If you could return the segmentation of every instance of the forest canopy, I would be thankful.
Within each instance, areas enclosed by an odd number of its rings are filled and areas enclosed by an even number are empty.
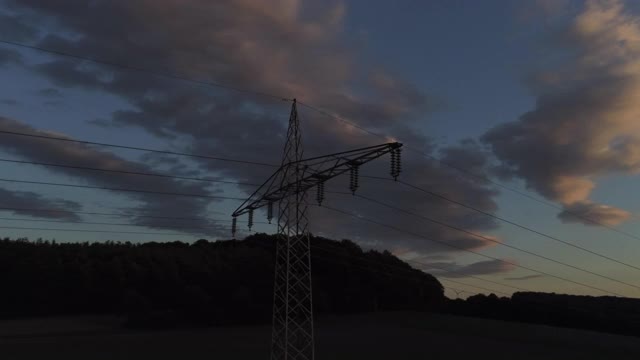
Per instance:
[[[182,242],[150,243],[73,243],[24,239],[0,241],[0,282],[4,286],[0,299],[0,318],[79,314],[114,314],[126,316],[131,326],[156,327],[227,324],[268,323],[271,316],[275,235],[254,234],[244,240],[214,241],[200,240],[191,244]],[[337,241],[312,236],[312,255],[314,309],[317,314],[362,312],[390,310],[425,310],[441,305],[445,300],[443,287],[433,276],[412,268],[388,252],[365,251],[349,240]]]

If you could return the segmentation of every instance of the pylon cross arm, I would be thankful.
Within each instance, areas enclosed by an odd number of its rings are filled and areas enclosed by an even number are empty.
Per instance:
[[[393,151],[401,147],[402,143],[394,142],[337,153],[291,162],[284,164],[278,169],[242,204],[235,210],[232,216],[236,217],[257,209],[279,201],[289,196],[299,193],[303,193],[319,184],[349,171],[354,167],[360,166]],[[291,177],[290,173],[301,173],[301,176]]]

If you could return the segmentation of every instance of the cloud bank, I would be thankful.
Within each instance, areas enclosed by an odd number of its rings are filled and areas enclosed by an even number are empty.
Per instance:
[[[9,153],[30,161],[95,168],[117,171],[142,172],[154,172],[151,168],[143,164],[127,160],[109,152],[99,150],[87,145],[70,142],[63,142],[16,136],[4,136],[0,148]],[[57,167],[47,167],[52,172],[78,178],[83,182],[105,187],[134,189],[152,191],[194,194],[216,193],[207,188],[208,183],[184,183],[173,179],[131,175],[115,176],[96,171],[88,171],[82,172],[76,169]],[[140,204],[133,211],[149,215],[161,216],[198,217],[205,213],[211,199],[172,197],[143,193],[135,193],[126,195]],[[69,138],[56,133],[36,129],[26,124],[0,116],[0,130],[39,135]],[[177,226],[167,220],[136,216],[132,213],[130,221],[134,224],[163,229],[173,229]],[[15,202],[28,204],[32,208],[51,208],[51,202],[33,194],[18,194]],[[219,225],[206,220],[191,222],[187,225],[194,228],[193,232],[212,235],[221,234],[222,230],[216,230]],[[75,211],[79,209],[79,204],[73,204]],[[40,212],[30,212],[32,216]]]
[[[9,15],[27,14],[34,29],[28,33],[32,42],[43,47],[158,71],[177,72],[189,77],[300,99],[377,132],[391,134],[425,152],[483,173],[488,164],[477,143],[469,141],[444,149],[436,149],[431,140],[413,129],[414,124],[427,118],[435,103],[414,85],[360,58],[351,43],[341,35],[347,4],[339,1],[322,3],[320,7],[308,2],[295,0],[253,1],[158,0],[53,2],[45,0],[6,0]],[[223,91],[59,57],[41,61],[22,61],[24,66],[60,89],[70,88],[107,93],[125,100],[130,107],[117,110],[94,123],[126,129],[141,129],[184,151],[278,164],[284,140],[290,103],[248,94]],[[430,159],[405,152],[403,180],[423,186],[488,212],[494,212],[496,191],[488,183],[467,179]],[[313,231],[339,238],[350,238],[384,248],[407,248],[430,253],[450,253],[456,251],[419,238],[381,228],[323,209],[313,208]],[[408,192],[391,182],[362,180],[362,191],[386,202],[484,234],[498,227],[494,220],[438,200]],[[300,107],[306,156],[311,156],[377,144],[388,140],[375,138],[341,122]],[[484,240],[451,231],[387,209],[360,202],[355,198],[336,195],[327,200],[334,205],[386,223],[467,249],[479,249],[492,245]],[[259,182],[270,174],[271,168],[197,160],[199,172],[245,182]],[[63,163],[85,162],[127,168],[153,167],[151,163],[137,165],[92,149],[89,155],[80,156],[75,149],[69,149],[52,159]],[[204,204],[192,199],[159,201],[141,197],[142,209],[157,211],[170,208],[206,217],[208,210]],[[125,180],[127,185],[174,188],[187,192],[208,191],[198,185],[169,182],[153,184],[131,178]],[[390,164],[380,161],[363,167],[362,172],[380,176],[388,174]],[[345,190],[349,183],[347,178],[333,180],[326,190]],[[93,183],[103,183],[104,179],[75,173]],[[41,156],[20,148],[18,154],[31,158]],[[241,187],[247,194],[254,189]],[[54,24],[45,28],[39,24]]]
[[[590,225],[598,223],[613,226],[628,220],[632,215],[625,210],[593,202],[590,197],[598,179],[609,175],[638,173],[640,168],[640,25],[637,18],[627,13],[621,1],[587,1],[584,10],[560,37],[559,44],[569,60],[535,74],[532,89],[536,97],[536,107],[524,114],[516,121],[497,126],[486,133],[482,138],[501,162],[498,172],[503,178],[523,178],[527,187],[565,206],[559,217],[563,222],[578,222]]]

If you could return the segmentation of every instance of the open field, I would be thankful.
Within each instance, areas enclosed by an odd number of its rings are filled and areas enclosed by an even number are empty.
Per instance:
[[[399,359],[467,359],[472,358],[513,359],[637,359],[640,355],[640,339],[585,331],[432,314],[412,313],[385,313],[325,318],[317,322],[316,359]],[[98,317],[82,317],[8,321],[0,322],[0,358],[10,360],[60,359],[71,360],[179,359],[184,360],[217,359],[268,359],[269,331],[267,326],[218,328],[213,329],[146,332],[124,331],[117,327],[118,319]]]

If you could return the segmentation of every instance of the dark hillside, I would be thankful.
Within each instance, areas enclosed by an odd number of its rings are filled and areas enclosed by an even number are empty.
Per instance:
[[[605,296],[584,296],[548,293],[522,292],[513,293],[511,298],[504,297],[500,298],[495,295],[474,295],[465,300],[449,300],[445,309],[451,314],[548,325],[593,330],[619,334],[640,336],[640,299]]]
[[[114,314],[127,316],[131,327],[151,327],[200,326],[222,324],[269,323],[271,314],[273,270],[274,235],[255,234],[242,241],[224,241],[210,242],[203,240],[190,244],[180,242],[135,244],[127,243],[59,243],[44,241],[0,240],[0,280],[3,295],[0,299],[0,318],[85,314]],[[444,301],[443,288],[435,278],[414,269],[387,252],[365,251],[350,241],[335,241],[313,236],[312,243],[314,248],[312,261],[314,288],[314,306],[317,314],[331,314],[392,310],[420,310],[433,309]]]

